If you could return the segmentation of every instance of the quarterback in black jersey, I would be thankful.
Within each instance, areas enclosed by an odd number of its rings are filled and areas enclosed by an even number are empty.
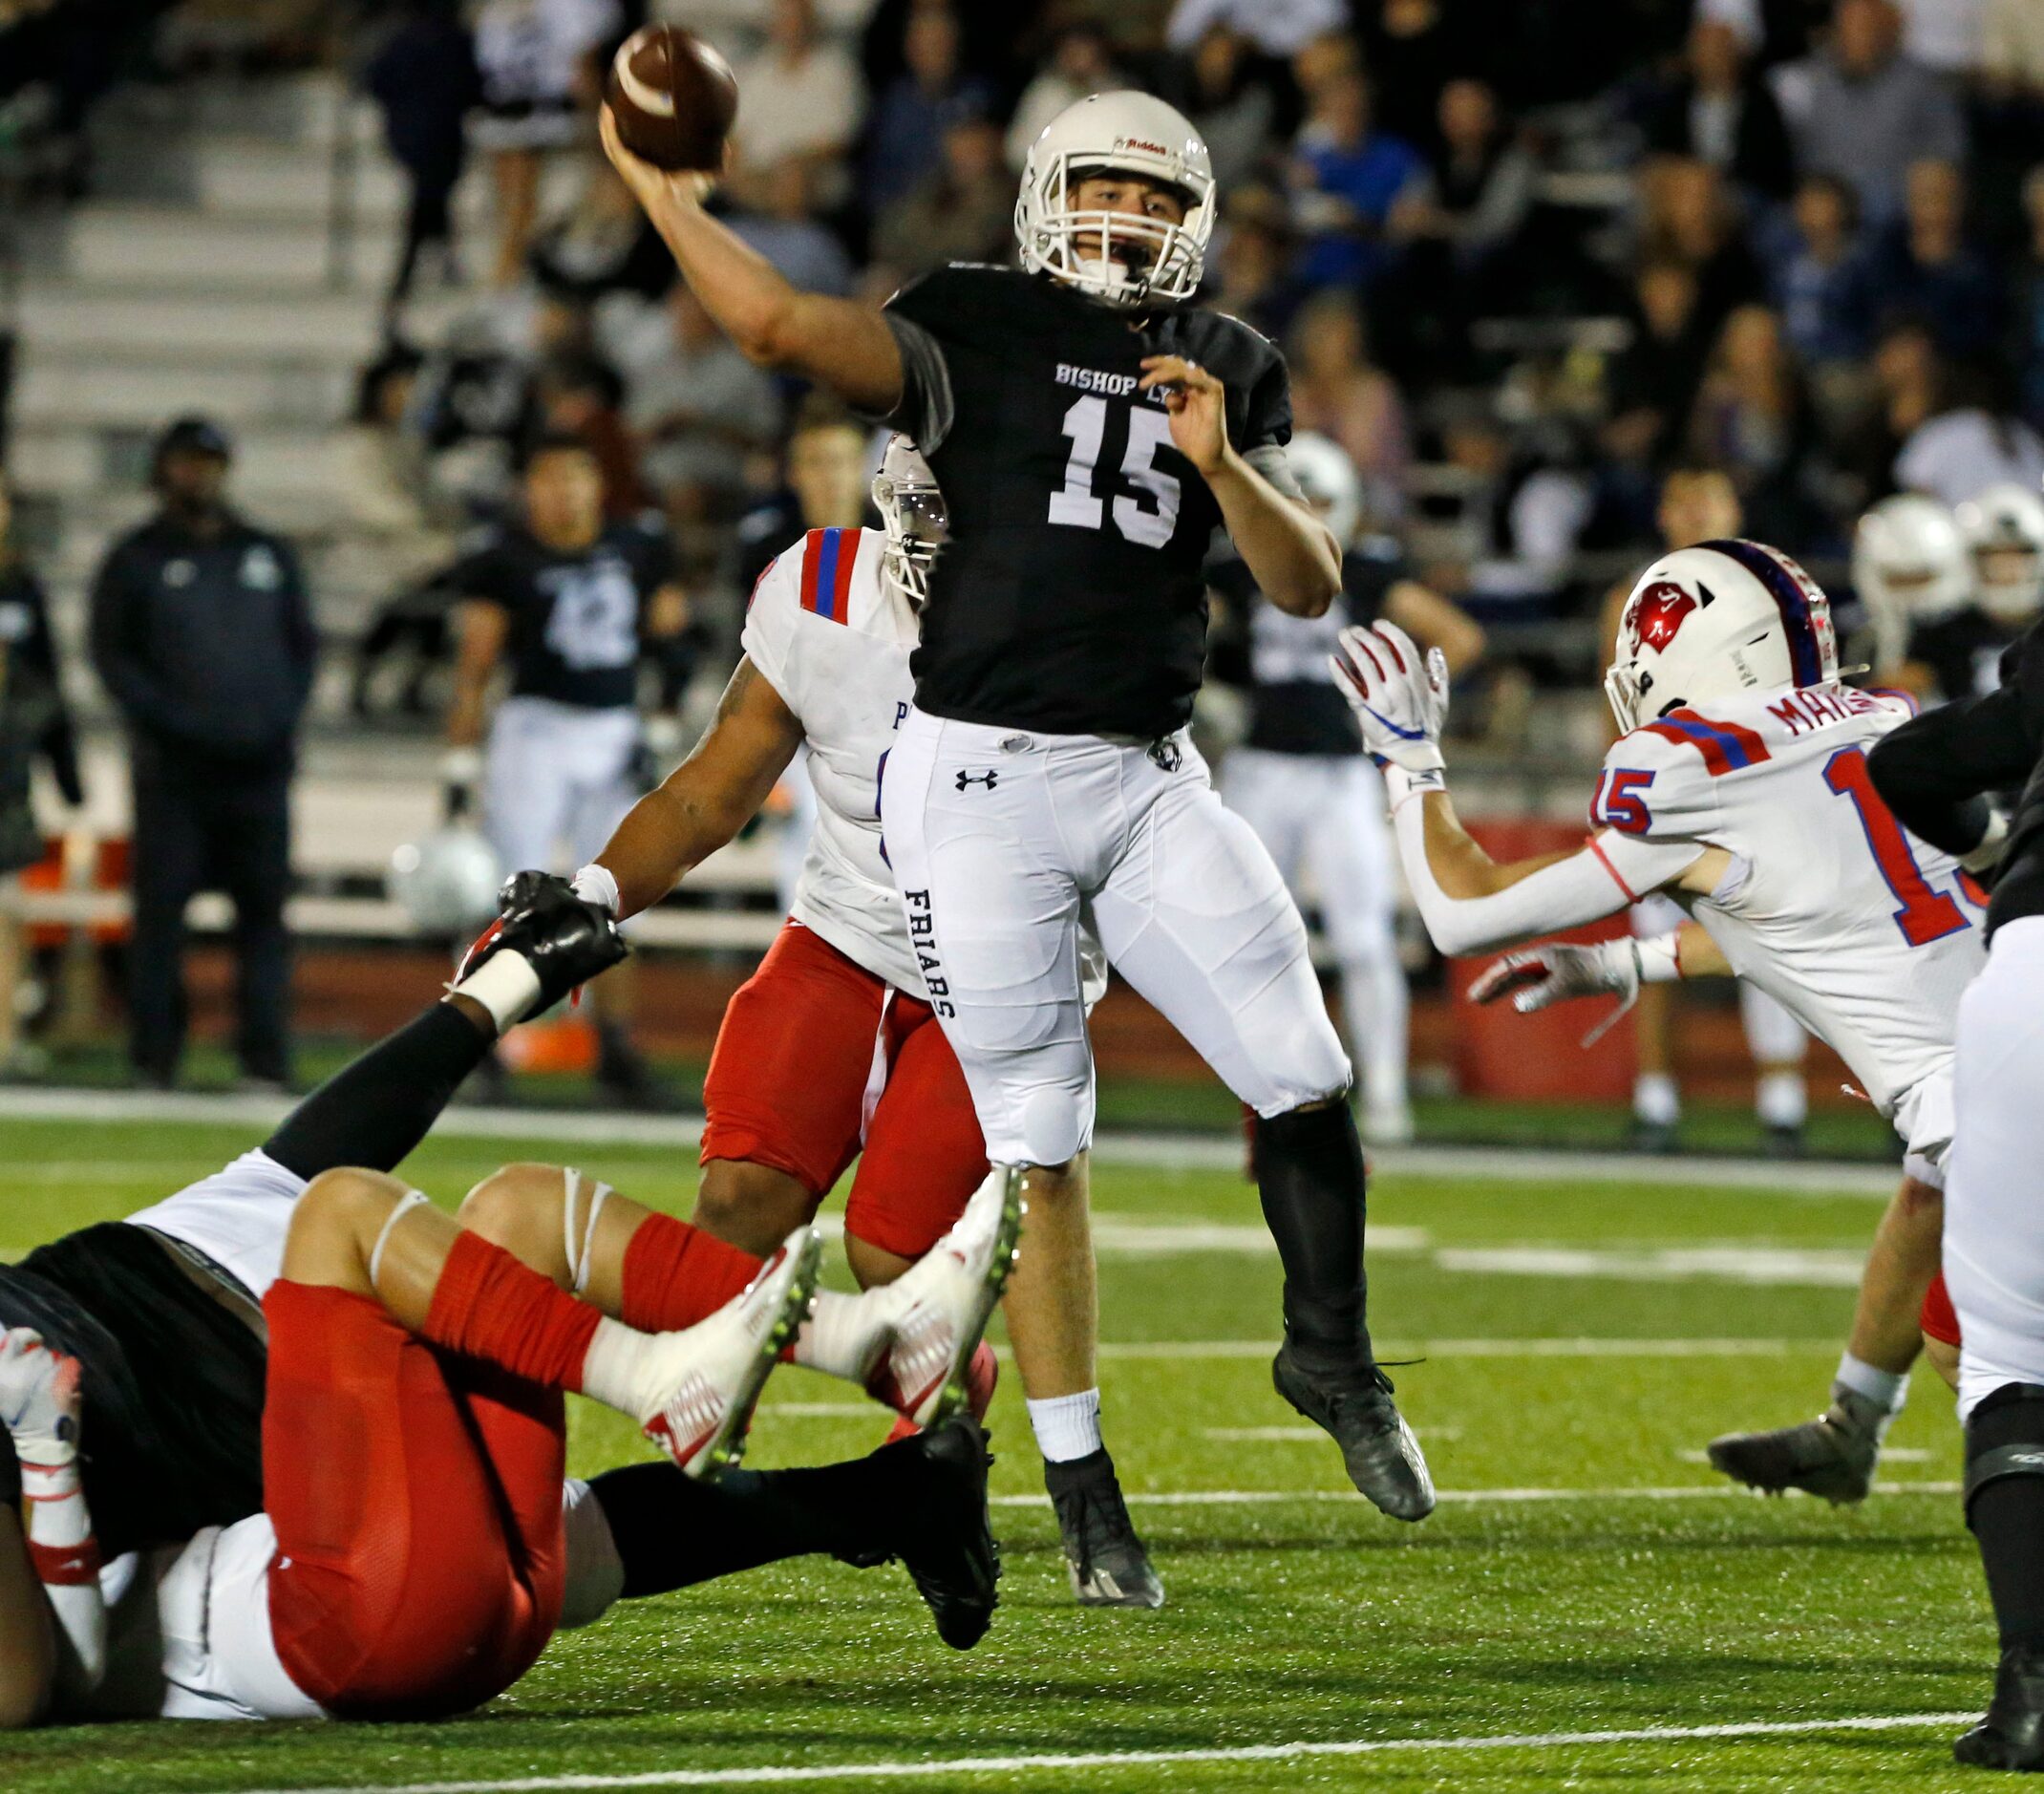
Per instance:
[[[1956,1033],[1953,1149],[1946,1196],[1942,1267],[1961,1332],[1959,1407],[1967,1437],[1966,1514],[1977,1541],[1998,1626],[2001,1655],[1993,1699],[1983,1721],[1957,1741],[1954,1754],[1964,1762],[2005,1769],[2044,1771],[2044,1160],[2037,1121],[2037,1094],[2044,1089],[2044,625],[2034,625],[2002,656],[1999,689],[1930,711],[1891,734],[1867,758],[1873,782],[1899,821],[1919,836],[1980,867],[1999,855],[1988,914],[1989,962],[1960,1001]],[[2019,790],[2012,815],[2005,817],[1987,794]]]
[[[1267,601],[1295,615],[1321,615],[1340,590],[1339,549],[1290,477],[1288,380],[1281,354],[1247,325],[1195,306],[1218,201],[1205,144],[1183,116],[1148,95],[1116,91],[1081,99],[1049,123],[1028,155],[1015,214],[1021,269],[953,266],[908,287],[881,310],[798,290],[703,209],[709,176],[661,173],[625,151],[607,109],[603,140],[706,308],[751,360],[809,378],[913,437],[935,473],[950,515],[913,659],[917,696],[890,751],[881,801],[887,845],[932,1001],[962,1063],[993,1161],[1028,1167],[1031,1233],[1055,1248],[1022,1257],[1010,1314],[1029,1309],[1032,1283],[1084,1238],[1094,1089],[1078,968],[1082,910],[1116,966],[1258,1114],[1258,1182],[1286,1273],[1286,1337],[1272,1369],[1282,1396],[1338,1439],[1352,1481],[1389,1515],[1417,1521],[1435,1505],[1423,1458],[1374,1359],[1364,1316],[1362,1151],[1347,1096],[1352,1079],[1309,961],[1304,926],[1267,852],[1219,801],[1184,729],[1204,659],[1203,564],[1215,528],[1224,528]],[[1094,1525],[1127,1530],[1097,1441],[1092,1342],[1073,1336],[1054,1375],[1027,1385],[1067,1538]],[[1054,1292],[1061,1312],[1093,1304],[1090,1286]]]
[[[1339,967],[1345,1032],[1362,1075],[1364,1134],[1373,1145],[1396,1144],[1411,1139],[1413,1122],[1407,1090],[1408,993],[1395,935],[1397,886],[1382,778],[1365,754],[1353,714],[1334,683],[1330,662],[1342,629],[1390,618],[1425,648],[1438,647],[1458,675],[1482,651],[1483,631],[1456,606],[1417,581],[1395,539],[1362,532],[1361,484],[1347,454],[1329,438],[1302,433],[1288,450],[1300,487],[1344,546],[1341,595],[1320,618],[1293,617],[1264,602],[1243,562],[1231,557],[1209,569],[1208,581],[1220,603],[1209,666],[1215,678],[1242,688],[1248,707],[1246,735],[1223,764],[1221,790],[1228,806],[1250,822],[1296,894],[1301,873],[1309,870],[1325,934]]]

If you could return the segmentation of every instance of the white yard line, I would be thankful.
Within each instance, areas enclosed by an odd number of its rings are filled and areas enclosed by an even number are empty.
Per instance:
[[[1520,1734],[1303,1741],[1164,1750],[1130,1750],[874,1762],[527,1777],[404,1783],[366,1783],[302,1791],[306,1794],[549,1794],[553,1791],[677,1787],[727,1787],[1054,1772],[1216,1763],[1281,1762],[1389,1754],[1583,1747],[1714,1740],[1761,1739],[1842,1733],[1933,1730],[1970,1722],[1977,1713],[1937,1713]]]
[[[1440,1490],[1437,1499],[1443,1505],[1527,1505],[1562,1503],[1664,1502],[1705,1500],[1770,1499],[1745,1487],[1726,1482],[1712,1484],[1591,1488],[1523,1487]],[[1352,1489],[1312,1490],[1211,1490],[1147,1492],[1124,1490],[1129,1504],[1169,1507],[1280,1506],[1303,1504],[1359,1503],[1365,1499]],[[1876,1483],[1872,1495],[1943,1496],[1959,1494],[1962,1485],[1957,1480]],[[1046,1494],[990,1496],[991,1506],[1039,1508],[1050,1506]],[[1788,1491],[1801,1500],[1800,1491]]]
[[[1647,1159],[1621,1152],[1416,1145],[1372,1152],[1376,1169],[1396,1176],[1489,1177],[1520,1182],[1652,1182],[1668,1186],[1778,1190],[1804,1194],[1888,1196],[1899,1183],[1899,1168],[1863,1164],[1765,1161],[1690,1155]],[[228,1094],[17,1087],[0,1090],[0,1120],[107,1121],[142,1121],[273,1125],[291,1106],[287,1099]],[[502,1138],[691,1148],[699,1143],[703,1118],[692,1114],[651,1116],[598,1112],[455,1105],[441,1119],[434,1132],[445,1138]],[[1101,1135],[1095,1143],[1094,1157],[1103,1163],[1169,1168],[1240,1170],[1243,1145],[1234,1136],[1123,1132]]]

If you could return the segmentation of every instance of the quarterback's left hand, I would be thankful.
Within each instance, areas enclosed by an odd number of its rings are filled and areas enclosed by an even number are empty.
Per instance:
[[[1341,631],[1336,651],[1329,660],[1336,681],[1358,717],[1366,749],[1377,758],[1416,775],[1440,772],[1445,764],[1438,741],[1448,710],[1449,675],[1445,657],[1437,647],[1422,656],[1415,642],[1395,624],[1381,621],[1368,628],[1351,626]]]
[[[1143,391],[1162,387],[1173,442],[1203,478],[1210,478],[1224,465],[1229,453],[1225,414],[1225,390],[1223,382],[1198,364],[1179,355],[1145,356],[1140,364],[1144,372],[1138,388]]]
[[[23,1465],[46,1469],[60,1468],[75,1461],[82,1401],[79,1360],[51,1349],[33,1328],[16,1327],[0,1335],[0,1422],[8,1429]]]

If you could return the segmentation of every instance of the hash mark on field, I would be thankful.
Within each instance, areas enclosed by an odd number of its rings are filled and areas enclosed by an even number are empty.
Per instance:
[[[1135,1750],[802,1765],[784,1765],[381,1784],[310,1790],[302,1794],[546,1794],[553,1790],[672,1787],[726,1787],[875,1780],[926,1780],[942,1777],[1206,1763],[1251,1763],[1413,1752],[1565,1748],[1713,1740],[1760,1739],[1835,1733],[1928,1730],[1971,1722],[1978,1714],[1946,1712],[1522,1734],[1302,1741],[1164,1750]]]

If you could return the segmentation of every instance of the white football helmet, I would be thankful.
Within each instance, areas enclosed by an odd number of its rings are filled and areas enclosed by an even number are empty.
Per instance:
[[[1199,288],[1215,213],[1215,190],[1207,146],[1190,122],[1171,105],[1138,91],[1117,91],[1082,97],[1054,118],[1028,151],[1013,219],[1022,264],[1117,308],[1132,309],[1188,301]],[[1182,193],[1186,210],[1180,224],[1132,214],[1075,210],[1070,198],[1085,177],[1109,170],[1170,184]],[[1112,253],[1115,249],[1149,258],[1141,267],[1131,267]]]
[[[1345,451],[1331,439],[1317,433],[1304,432],[1294,435],[1286,450],[1289,466],[1306,498],[1344,549],[1352,544],[1362,520],[1361,486],[1354,465]]]
[[[1951,615],[1970,603],[1973,595],[1971,561],[1951,511],[1937,500],[1918,493],[1901,493],[1881,501],[1862,517],[1856,529],[1852,558],[1852,582],[1874,625],[1880,664],[1890,668],[1905,658],[1911,626]]]
[[[929,576],[947,533],[947,509],[932,472],[914,442],[900,432],[890,435],[870,491],[882,517],[884,540],[881,563],[881,577],[918,609],[926,601]]]
[[[421,936],[455,938],[478,928],[496,915],[501,873],[493,851],[477,828],[457,822],[440,827],[416,844],[400,846],[393,855],[387,887]]]
[[[1994,484],[1955,508],[1955,521],[1973,560],[1975,591],[1982,609],[2000,621],[2014,624],[2028,622],[2044,601],[2044,500],[2026,487],[2012,481]]]
[[[1669,553],[1650,565],[1638,580],[1622,611],[1614,662],[1607,674],[1606,692],[1621,730],[1628,733],[1675,708],[1744,691],[1829,684],[1839,676],[1837,648],[1828,599],[1799,565],[1775,549],[1747,540],[1719,540]]]

